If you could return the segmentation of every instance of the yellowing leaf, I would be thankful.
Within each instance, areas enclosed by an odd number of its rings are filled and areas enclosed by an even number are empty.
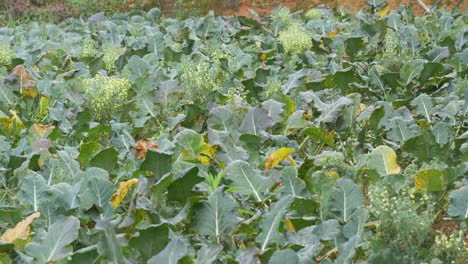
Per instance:
[[[43,117],[47,115],[48,114],[48,110],[50,105],[50,101],[48,96],[46,94],[42,93],[41,94],[39,102],[39,112],[41,117]]]
[[[134,178],[127,181],[121,182],[118,189],[112,196],[112,206],[115,208],[119,206],[122,202],[128,192],[130,188],[138,183],[138,179],[137,179]]]
[[[338,179],[340,177],[338,173],[337,172],[332,170],[327,170],[329,171],[325,171],[325,175],[334,179]]]
[[[10,110],[10,113],[12,116],[11,120],[15,123],[17,127],[22,128],[20,129],[24,128],[24,125],[20,118],[18,116],[16,111],[14,110]]]
[[[382,17],[386,17],[390,11],[391,9],[390,5],[387,5],[386,7],[376,12]]]
[[[440,191],[444,189],[444,172],[440,170],[434,169],[430,169],[426,170],[418,171],[415,178],[414,179],[415,187],[418,189],[426,189],[429,191],[433,192]]]
[[[332,39],[340,32],[340,30],[338,27],[336,28],[331,32],[328,34],[328,37]]]
[[[294,226],[292,222],[289,218],[290,217],[285,216],[285,222],[287,227],[289,231],[296,232],[296,228]]]
[[[282,160],[286,159],[291,162],[292,158],[288,158],[288,154],[295,152],[294,148],[289,148],[283,147],[271,153],[267,159],[264,166],[265,170],[268,170],[273,168],[277,166]],[[294,160],[292,164],[295,164]]]
[[[216,149],[220,146],[216,145],[213,145],[213,146],[207,143],[204,143],[204,148],[198,156],[198,158],[202,165],[209,166],[210,164],[210,158],[211,158],[215,159],[215,155]]]
[[[13,229],[9,229],[0,237],[0,241],[11,243],[18,239],[24,240],[28,238],[30,231],[30,224],[36,219],[40,217],[40,213],[39,212],[35,212],[29,216],[25,219],[19,222]]]
[[[33,98],[37,96],[38,93],[36,89],[32,88],[24,88],[22,92],[24,96]]]
[[[368,166],[370,169],[374,169],[382,176],[393,174],[398,174],[401,169],[397,162],[397,156],[393,149],[387,146],[383,145],[375,148],[370,154],[368,162]]]

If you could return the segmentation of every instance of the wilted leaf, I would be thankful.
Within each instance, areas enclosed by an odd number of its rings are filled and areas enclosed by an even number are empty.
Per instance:
[[[134,147],[135,155],[137,158],[138,159],[144,159],[146,158],[146,154],[149,148],[150,149],[158,149],[159,147],[159,146],[150,140],[138,140]]]
[[[138,179],[134,178],[127,181],[121,182],[119,183],[119,187],[116,192],[112,195],[112,201],[111,203],[114,208],[120,205],[123,200],[131,187],[138,184]]]
[[[27,217],[16,225],[15,228],[6,230],[0,238],[0,241],[12,243],[17,239],[25,240],[29,236],[30,230],[30,224],[36,219],[40,217],[40,213],[39,212],[35,212]]]

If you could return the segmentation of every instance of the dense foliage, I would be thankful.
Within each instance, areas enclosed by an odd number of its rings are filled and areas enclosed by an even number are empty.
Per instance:
[[[209,16],[182,20],[161,18],[158,8],[146,12],[136,11],[107,18],[100,13],[87,19],[69,19],[57,25],[34,22],[0,30],[0,263],[446,263],[466,261],[465,235],[468,218],[468,117],[468,17],[466,13],[439,11],[418,18],[407,6],[391,12],[382,0],[369,0],[369,7],[357,14],[321,9],[291,14],[287,9],[278,9],[268,18],[222,17]]]

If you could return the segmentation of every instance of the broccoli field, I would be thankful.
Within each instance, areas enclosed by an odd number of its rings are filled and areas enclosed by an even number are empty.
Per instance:
[[[31,22],[0,28],[0,263],[241,263],[341,263],[468,263],[468,12],[442,8],[418,17],[408,5],[391,11],[384,0],[369,0],[366,8],[355,14],[343,9],[317,8],[294,13],[279,7],[270,16],[262,17],[250,10],[251,18],[237,16],[219,17],[210,12],[207,16],[178,19],[163,17],[157,8],[107,16],[102,13],[86,18],[70,18],[58,24]]]

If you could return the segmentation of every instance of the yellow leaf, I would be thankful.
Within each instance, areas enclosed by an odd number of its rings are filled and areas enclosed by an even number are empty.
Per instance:
[[[38,93],[36,89],[32,88],[24,88],[22,91],[22,92],[24,96],[33,98],[37,96]]]
[[[327,170],[329,171],[325,171],[325,175],[334,179],[338,179],[340,177],[338,173],[337,172],[332,170]]]
[[[112,206],[115,208],[119,206],[122,202],[128,192],[128,191],[130,188],[138,183],[138,179],[137,179],[134,178],[127,181],[121,182],[118,189],[112,196]]]
[[[332,39],[340,32],[340,30],[338,27],[336,28],[331,32],[328,34],[328,36],[331,40]]]
[[[386,17],[390,11],[391,10],[390,5],[387,5],[386,7],[376,12],[382,17]]]
[[[16,111],[15,110],[11,110],[9,111],[12,116],[11,120],[15,123],[17,127],[22,129],[23,127],[24,129],[24,125],[20,118],[18,116]]]
[[[296,230],[292,222],[289,218],[290,217],[285,216],[285,222],[287,227],[289,231],[296,232]]]
[[[30,231],[30,224],[36,219],[40,217],[40,213],[39,212],[35,212],[29,216],[25,219],[19,222],[13,229],[9,229],[0,237],[0,241],[11,243],[18,239],[24,240],[28,238]]]
[[[41,117],[43,117],[47,115],[48,114],[48,110],[50,105],[50,101],[48,96],[46,94],[42,93],[41,92],[39,103],[39,112]]]
[[[211,145],[207,143],[204,143],[204,147],[203,149],[198,156],[198,158],[202,165],[209,166],[210,164],[210,158],[211,158],[215,159],[215,155],[216,149],[220,146],[218,145]]]
[[[291,162],[292,158],[288,158],[288,154],[295,152],[294,148],[289,148],[283,147],[271,153],[267,159],[264,167],[266,171],[275,167],[284,159],[286,159]],[[294,166],[295,162],[293,162]]]

